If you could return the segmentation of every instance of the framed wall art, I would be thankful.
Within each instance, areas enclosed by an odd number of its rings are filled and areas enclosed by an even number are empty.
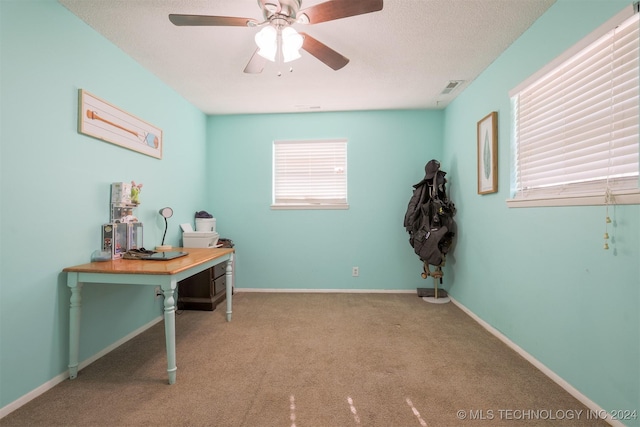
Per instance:
[[[477,123],[477,148],[478,194],[487,194],[497,192],[498,182],[497,151],[497,136],[498,132],[497,121],[497,112],[492,112]]]
[[[78,131],[83,134],[111,143],[160,159],[162,158],[162,130],[116,107],[80,88],[79,93],[79,114]]]

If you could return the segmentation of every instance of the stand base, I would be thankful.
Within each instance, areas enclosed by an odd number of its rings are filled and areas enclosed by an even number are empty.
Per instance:
[[[424,301],[432,303],[437,303],[441,304],[450,302],[447,291],[441,289],[437,289],[437,299],[436,296],[436,290],[433,288],[417,288],[418,297],[422,297]]]
[[[156,246],[155,250],[156,249],[158,251],[168,251],[172,249],[172,246],[170,245],[159,245],[161,246]]]
[[[437,297],[439,298],[431,297],[422,297],[423,301],[430,303],[437,304],[442,304],[449,303],[451,299],[447,296],[444,297]]]

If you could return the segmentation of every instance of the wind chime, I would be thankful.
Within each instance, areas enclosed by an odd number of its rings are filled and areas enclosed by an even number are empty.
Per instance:
[[[608,251],[609,247],[608,240],[609,242],[608,225],[612,222],[609,214],[609,206],[612,200],[612,195],[608,187],[605,193],[605,202],[606,212],[605,223],[604,242],[603,249]]]

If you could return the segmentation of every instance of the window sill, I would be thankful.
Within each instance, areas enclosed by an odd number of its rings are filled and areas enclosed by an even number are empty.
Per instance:
[[[341,204],[317,204],[313,205],[307,204],[289,204],[285,205],[271,205],[271,210],[345,210],[349,209],[349,205]]]
[[[509,199],[506,201],[507,207],[512,208],[542,207],[577,206],[598,206],[605,205],[605,200],[604,195],[596,195],[590,196],[587,195],[570,197],[565,196],[559,197],[533,198]],[[640,190],[635,191],[613,194],[613,200],[609,205],[623,205],[640,204]]]

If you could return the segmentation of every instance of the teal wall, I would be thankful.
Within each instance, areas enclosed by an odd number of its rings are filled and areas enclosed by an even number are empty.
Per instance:
[[[640,206],[613,207],[612,250],[602,251],[604,207],[508,209],[510,162],[509,90],[630,2],[617,0],[577,1],[560,0],[444,111],[396,111],[207,117],[53,0],[0,1],[0,113],[0,409],[66,371],[68,360],[68,292],[61,268],[86,262],[99,244],[99,226],[108,219],[109,183],[116,181],[144,182],[138,215],[145,225],[145,246],[159,245],[164,227],[156,210],[168,204],[175,209],[166,243],[180,244],[179,224],[192,221],[193,211],[205,209],[217,216],[219,233],[236,241],[238,288],[413,290],[427,284],[419,276],[420,264],[408,245],[402,222],[412,185],[421,179],[425,162],[438,157],[449,174],[451,196],[458,208],[458,241],[445,270],[445,284],[455,298],[606,410],[637,408],[640,397],[640,262]],[[271,144],[274,139],[348,138],[350,210],[340,211],[271,211]],[[159,316],[162,310],[151,289],[98,285],[85,287],[80,360],[85,360]],[[81,87],[164,130],[164,158],[159,160],[76,133],[77,91]],[[491,111],[499,111],[500,177],[498,194],[476,195],[476,122]],[[351,266],[360,266],[360,278],[351,278]]]
[[[157,209],[169,205],[175,209],[167,239],[168,244],[179,245],[179,223],[190,221],[204,198],[205,176],[206,116],[55,1],[4,1],[0,1],[1,78],[0,193],[0,409],[65,371],[68,363],[68,318],[69,292],[61,270],[65,267],[89,262],[91,253],[100,246],[100,225],[109,220],[110,183],[120,181],[142,182],[141,205],[135,212],[145,226],[144,244],[151,247],[161,243],[164,225]],[[153,288],[94,285],[85,287],[82,320],[80,360],[84,360],[161,315],[161,303],[153,297]],[[79,134],[77,130],[78,90],[84,89],[164,130],[164,158],[160,160]]]
[[[544,15],[447,108],[445,116],[443,164],[449,168],[452,181],[458,184],[452,188],[451,197],[457,202],[459,233],[455,254],[447,269],[449,289],[452,296],[606,410],[633,409],[640,410],[640,206],[617,206],[609,210],[614,224],[609,229],[611,250],[603,250],[605,206],[571,207],[507,208],[505,201],[510,198],[511,152],[510,102],[508,91],[618,12],[631,2],[606,0],[577,2],[560,0]],[[491,195],[478,195],[476,184],[476,122],[492,111],[498,111],[499,133],[499,192]]]
[[[233,239],[238,249],[236,286],[240,288],[331,289],[378,289],[409,290],[425,284],[420,277],[421,264],[413,253],[403,226],[404,215],[414,184],[424,177],[424,166],[430,158],[440,158],[442,142],[442,111],[382,111],[377,112],[309,113],[274,115],[216,116],[208,119],[211,212],[217,219],[217,229],[222,235]],[[348,210],[271,210],[272,184],[272,142],[276,140],[313,139],[347,138],[348,142]],[[351,274],[353,265],[360,268],[360,276],[354,278]]]

